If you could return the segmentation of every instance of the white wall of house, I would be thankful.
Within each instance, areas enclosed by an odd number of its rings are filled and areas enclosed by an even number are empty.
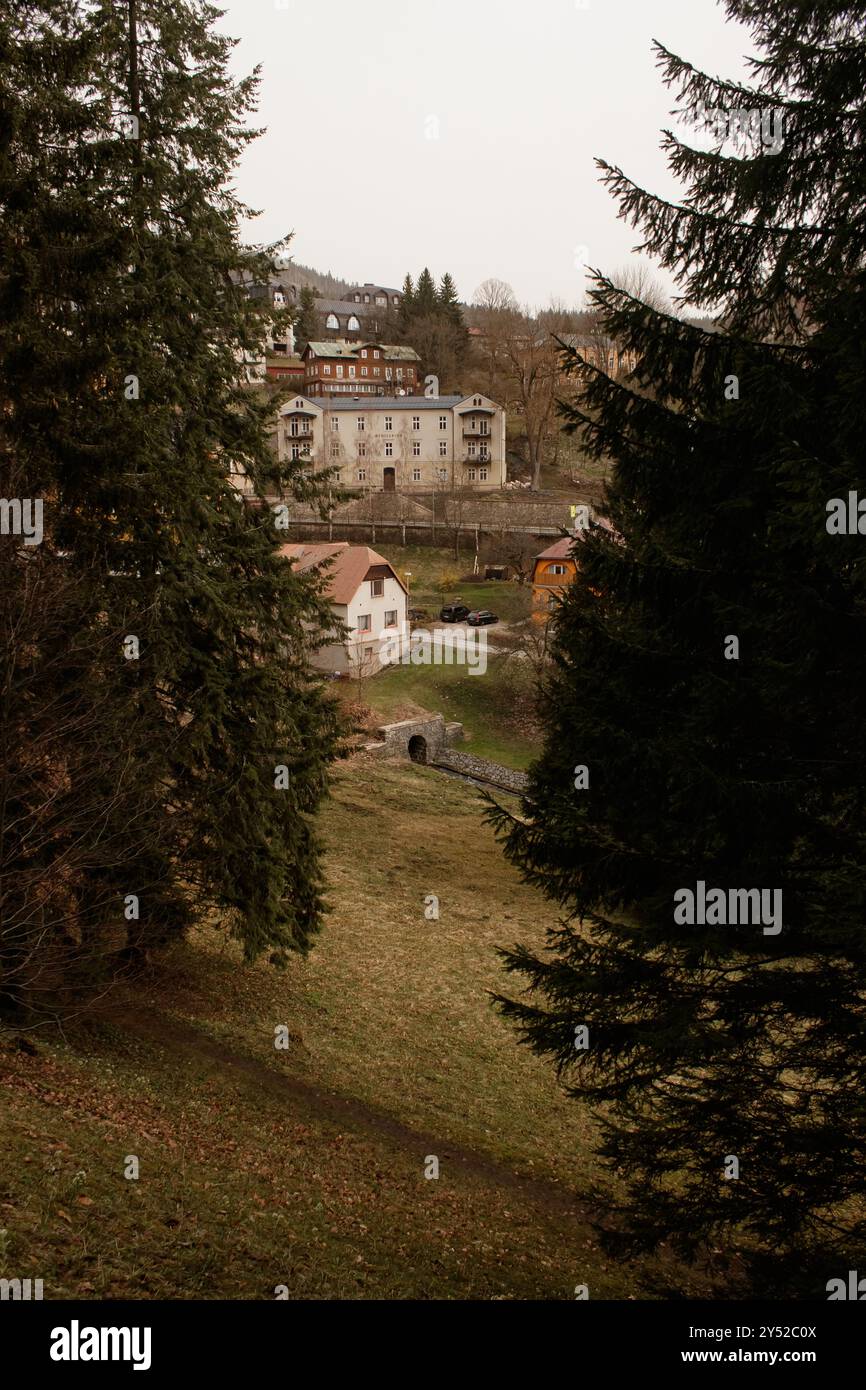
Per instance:
[[[345,623],[350,630],[344,644],[331,644],[315,654],[313,663],[318,669],[356,675],[360,672],[365,675],[376,674],[383,666],[382,657],[390,652],[394,638],[399,638],[401,654],[409,639],[409,629],[406,592],[396,579],[385,577],[380,581],[383,592],[379,595],[372,592],[375,581],[363,580],[348,606],[331,604],[336,621]],[[362,619],[369,619],[369,627],[362,626]]]

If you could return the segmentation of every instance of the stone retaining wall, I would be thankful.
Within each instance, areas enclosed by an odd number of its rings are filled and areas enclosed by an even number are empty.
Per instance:
[[[526,774],[463,751],[446,750],[435,758],[434,765],[447,768],[466,776],[473,777],[492,782],[518,794],[524,792],[528,779]]]

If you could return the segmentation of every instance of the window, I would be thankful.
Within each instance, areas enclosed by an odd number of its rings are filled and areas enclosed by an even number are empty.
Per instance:
[[[291,450],[291,458],[295,460],[299,459],[301,450],[299,443],[292,443]]]
[[[557,563],[548,565],[547,569],[547,573],[555,575],[563,575],[567,573],[567,569],[565,565]]]
[[[385,368],[385,376],[387,381],[392,381],[392,368]]]
[[[370,303],[370,295],[365,293],[364,298],[364,302],[368,304]]]
[[[380,368],[378,367],[374,367],[373,371],[373,375],[376,377],[380,377]]]
[[[347,325],[347,331],[352,332],[356,332],[360,330],[360,323],[358,319],[355,315],[351,315],[348,320]]]
[[[397,380],[402,381],[403,377],[403,368],[397,368],[396,371]]]
[[[379,359],[380,357],[380,352],[378,349],[374,349],[373,354],[374,359]]]
[[[389,415],[385,416],[385,432],[391,432],[393,428],[393,417]]]
[[[440,457],[447,457],[447,441],[440,441],[439,446],[439,453]]]
[[[443,482],[447,481],[448,473],[448,469],[440,467],[437,471],[437,476],[439,481]]]
[[[339,445],[337,442],[333,442],[331,446],[331,458],[335,459],[339,458]]]
[[[331,371],[331,367],[330,364],[323,364],[323,374],[330,375]]]
[[[413,441],[412,450],[413,448],[413,456],[420,457],[421,452],[421,448],[420,441]]]
[[[362,417],[357,417],[357,428],[358,432],[364,432],[365,428],[365,417],[361,416]]]
[[[383,596],[384,592],[384,579],[380,578],[371,579],[371,592],[374,597]]]
[[[337,432],[339,429],[339,420],[337,416],[331,416],[331,426],[332,432]]]
[[[366,457],[366,441],[362,441],[358,443],[358,457],[361,458]]]
[[[336,368],[336,374],[339,378],[343,376],[343,368],[342,364],[338,364]]]
[[[393,457],[393,441],[386,441],[385,446],[385,453],[386,457]]]
[[[335,330],[339,328],[339,321],[337,317],[334,313],[329,313],[326,320],[326,327],[330,330]]]
[[[378,295],[374,298],[377,305],[386,306],[387,302],[386,296],[382,295]]]
[[[357,471],[357,480],[360,482],[365,482],[367,478],[367,473],[366,468],[359,468]]]
[[[413,431],[419,431],[421,426],[420,423],[420,416],[414,415],[412,421],[412,427]]]
[[[476,469],[473,467],[469,467],[467,470],[467,474],[469,481],[475,481],[476,477]]]
[[[363,359],[366,359],[368,354],[366,348],[365,348],[361,350],[361,355]]]
[[[350,378],[355,378],[356,373],[356,369],[354,365],[350,365],[348,369],[348,374]]]
[[[488,480],[488,468],[481,468],[479,471],[479,477],[480,481],[485,482]]]
[[[368,370],[366,366],[362,366],[361,373],[362,377],[366,377],[368,374]]]
[[[476,453],[476,446],[474,441],[470,441],[468,445],[468,455],[474,458]]]
[[[440,430],[446,430],[448,422],[447,416],[443,415],[440,415],[439,420],[439,426]]]
[[[417,483],[421,481],[421,468],[415,467],[412,471],[412,480]]]
[[[368,614],[364,615],[359,615],[358,622],[358,632],[367,632],[371,631],[371,615]]]
[[[396,627],[398,624],[398,610],[390,610],[385,613],[384,623],[385,627]]]

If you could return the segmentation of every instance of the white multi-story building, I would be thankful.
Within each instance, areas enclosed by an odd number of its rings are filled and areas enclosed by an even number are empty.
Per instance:
[[[341,542],[286,544],[280,552],[299,573],[321,566],[327,578],[326,593],[337,624],[343,624],[348,630],[346,636],[318,650],[312,658],[313,664],[320,669],[358,677],[375,673],[401,656],[409,640],[409,630],[406,587],[388,561],[369,547]]]
[[[506,416],[503,407],[477,392],[469,396],[320,398],[298,395],[288,400],[280,409],[276,441],[280,459],[302,459],[313,472],[325,468],[334,469],[334,484],[348,489],[429,492],[437,488],[470,487],[479,491],[500,490],[506,479]]]

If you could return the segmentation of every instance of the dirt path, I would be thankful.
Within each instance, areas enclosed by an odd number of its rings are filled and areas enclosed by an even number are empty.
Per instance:
[[[427,1131],[412,1129],[383,1109],[337,1092],[325,1090],[292,1075],[282,1075],[264,1062],[233,1050],[205,1035],[190,1024],[162,1014],[111,1007],[100,1012],[112,1025],[139,1037],[155,1042],[173,1054],[205,1060],[250,1082],[270,1096],[291,1102],[302,1114],[391,1141],[401,1148],[423,1156],[432,1154],[454,1166],[465,1175],[512,1192],[550,1218],[560,1221],[565,1216],[583,1222],[599,1220],[598,1205],[574,1195],[550,1181],[520,1175],[491,1157]]]

